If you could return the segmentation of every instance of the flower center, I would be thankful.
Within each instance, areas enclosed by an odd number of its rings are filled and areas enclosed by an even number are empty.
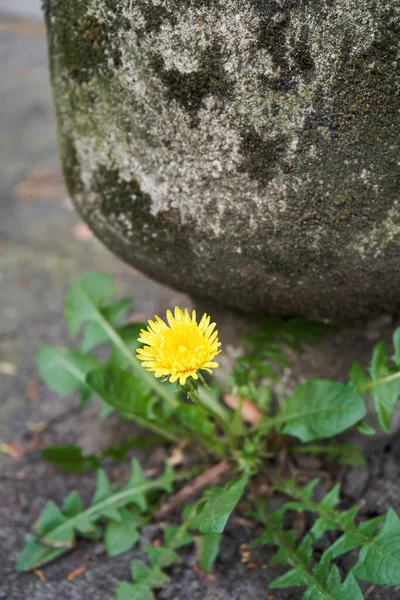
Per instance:
[[[185,371],[198,368],[207,360],[209,352],[209,347],[201,332],[195,327],[183,323],[175,326],[173,329],[165,329],[159,339],[157,344],[153,346],[156,354],[158,363],[174,371]]]

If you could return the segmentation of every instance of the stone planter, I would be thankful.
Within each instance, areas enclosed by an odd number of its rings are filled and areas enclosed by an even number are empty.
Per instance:
[[[399,56],[400,25],[398,0],[324,0],[318,1],[212,0],[45,0],[51,69],[65,175],[75,206],[102,241],[123,259],[157,280],[201,298],[246,311],[342,318],[366,317],[400,308],[400,151],[400,79]]]

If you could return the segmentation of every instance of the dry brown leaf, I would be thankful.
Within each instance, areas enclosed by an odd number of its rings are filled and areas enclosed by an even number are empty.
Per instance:
[[[17,366],[11,363],[7,362],[1,362],[0,360],[0,372],[1,374],[10,375],[16,375],[17,373]]]
[[[35,380],[31,379],[32,380],[29,380],[26,386],[26,390],[25,390],[27,398],[32,402],[37,403],[39,400],[39,395],[37,382]]]
[[[249,519],[242,517],[233,517],[232,520],[235,524],[242,526],[240,527],[255,528],[256,526],[255,522],[254,522]]]
[[[79,567],[74,570],[67,575],[66,580],[69,582],[73,580],[77,577],[81,575],[85,572],[86,572],[87,568],[86,566],[82,566],[80,567]]]
[[[40,433],[44,431],[48,425],[48,421],[42,421],[38,422],[28,421],[26,424],[27,429],[33,433]]]
[[[260,568],[262,565],[262,563],[258,562],[250,562],[246,564],[246,567],[249,569],[253,569]]]
[[[215,583],[216,579],[215,575],[211,573],[207,573],[203,571],[202,570],[198,564],[193,565],[193,570],[196,574],[197,572],[201,578],[211,584]]]
[[[93,233],[90,229],[85,223],[81,222],[80,222],[73,226],[72,230],[72,234],[75,239],[79,241],[83,241],[83,242],[92,240],[95,237]]]
[[[38,569],[34,569],[34,572],[40,580],[41,582],[45,582],[46,580],[46,579],[42,571]]]
[[[241,544],[239,549],[240,555],[240,559],[241,563],[245,564],[245,563],[249,562],[252,556],[252,553],[250,549],[248,544]]]
[[[248,399],[244,399],[241,412],[241,415],[244,421],[252,425],[257,426],[263,416],[263,412],[255,403]],[[238,408],[240,401],[239,395],[229,394],[224,394],[223,398],[225,403],[228,406],[234,410]]]
[[[175,447],[172,452],[171,455],[168,459],[168,463],[172,466],[177,466],[183,463],[185,458],[182,445],[178,445],[180,446]]]
[[[22,460],[24,453],[24,447],[16,442],[10,442],[8,443],[4,443],[0,444],[0,452],[6,454],[12,458],[13,460],[18,461]]]
[[[155,467],[153,468],[148,468],[144,470],[144,473],[146,477],[151,477],[156,476],[160,474],[160,469]]]
[[[39,450],[44,447],[43,446],[43,437],[40,432],[33,432],[34,434],[30,443],[30,448],[33,450]]]

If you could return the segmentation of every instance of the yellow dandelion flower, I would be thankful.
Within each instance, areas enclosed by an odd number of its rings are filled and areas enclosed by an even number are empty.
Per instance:
[[[144,368],[149,371],[153,371],[156,377],[169,377],[170,382],[178,381],[182,386],[190,376],[198,380],[198,370],[204,370],[211,372],[212,368],[218,367],[218,363],[213,362],[214,357],[220,352],[219,348],[221,344],[218,340],[218,331],[214,330],[216,323],[210,323],[210,317],[205,313],[199,323],[197,323],[195,310],[191,316],[186,308],[184,312],[176,306],[173,314],[169,309],[166,313],[168,324],[156,316],[154,321],[149,320],[147,330],[142,329],[138,341],[144,344],[144,347],[137,350],[137,358],[141,361]]]

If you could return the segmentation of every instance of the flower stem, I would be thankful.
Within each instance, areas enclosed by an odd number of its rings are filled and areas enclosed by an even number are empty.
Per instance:
[[[102,315],[98,311],[98,319],[102,327],[112,341],[124,355],[126,357],[133,368],[142,379],[161,397],[173,408],[176,409],[179,404],[175,397],[171,394],[165,386],[161,383],[151,374],[146,371],[138,360],[115,330]]]
[[[187,391],[188,395],[193,401],[196,404],[205,412],[211,416],[216,422],[220,424],[224,432],[230,443],[232,448],[236,447],[236,442],[235,437],[228,423],[225,422],[217,412],[202,400],[193,387]]]

